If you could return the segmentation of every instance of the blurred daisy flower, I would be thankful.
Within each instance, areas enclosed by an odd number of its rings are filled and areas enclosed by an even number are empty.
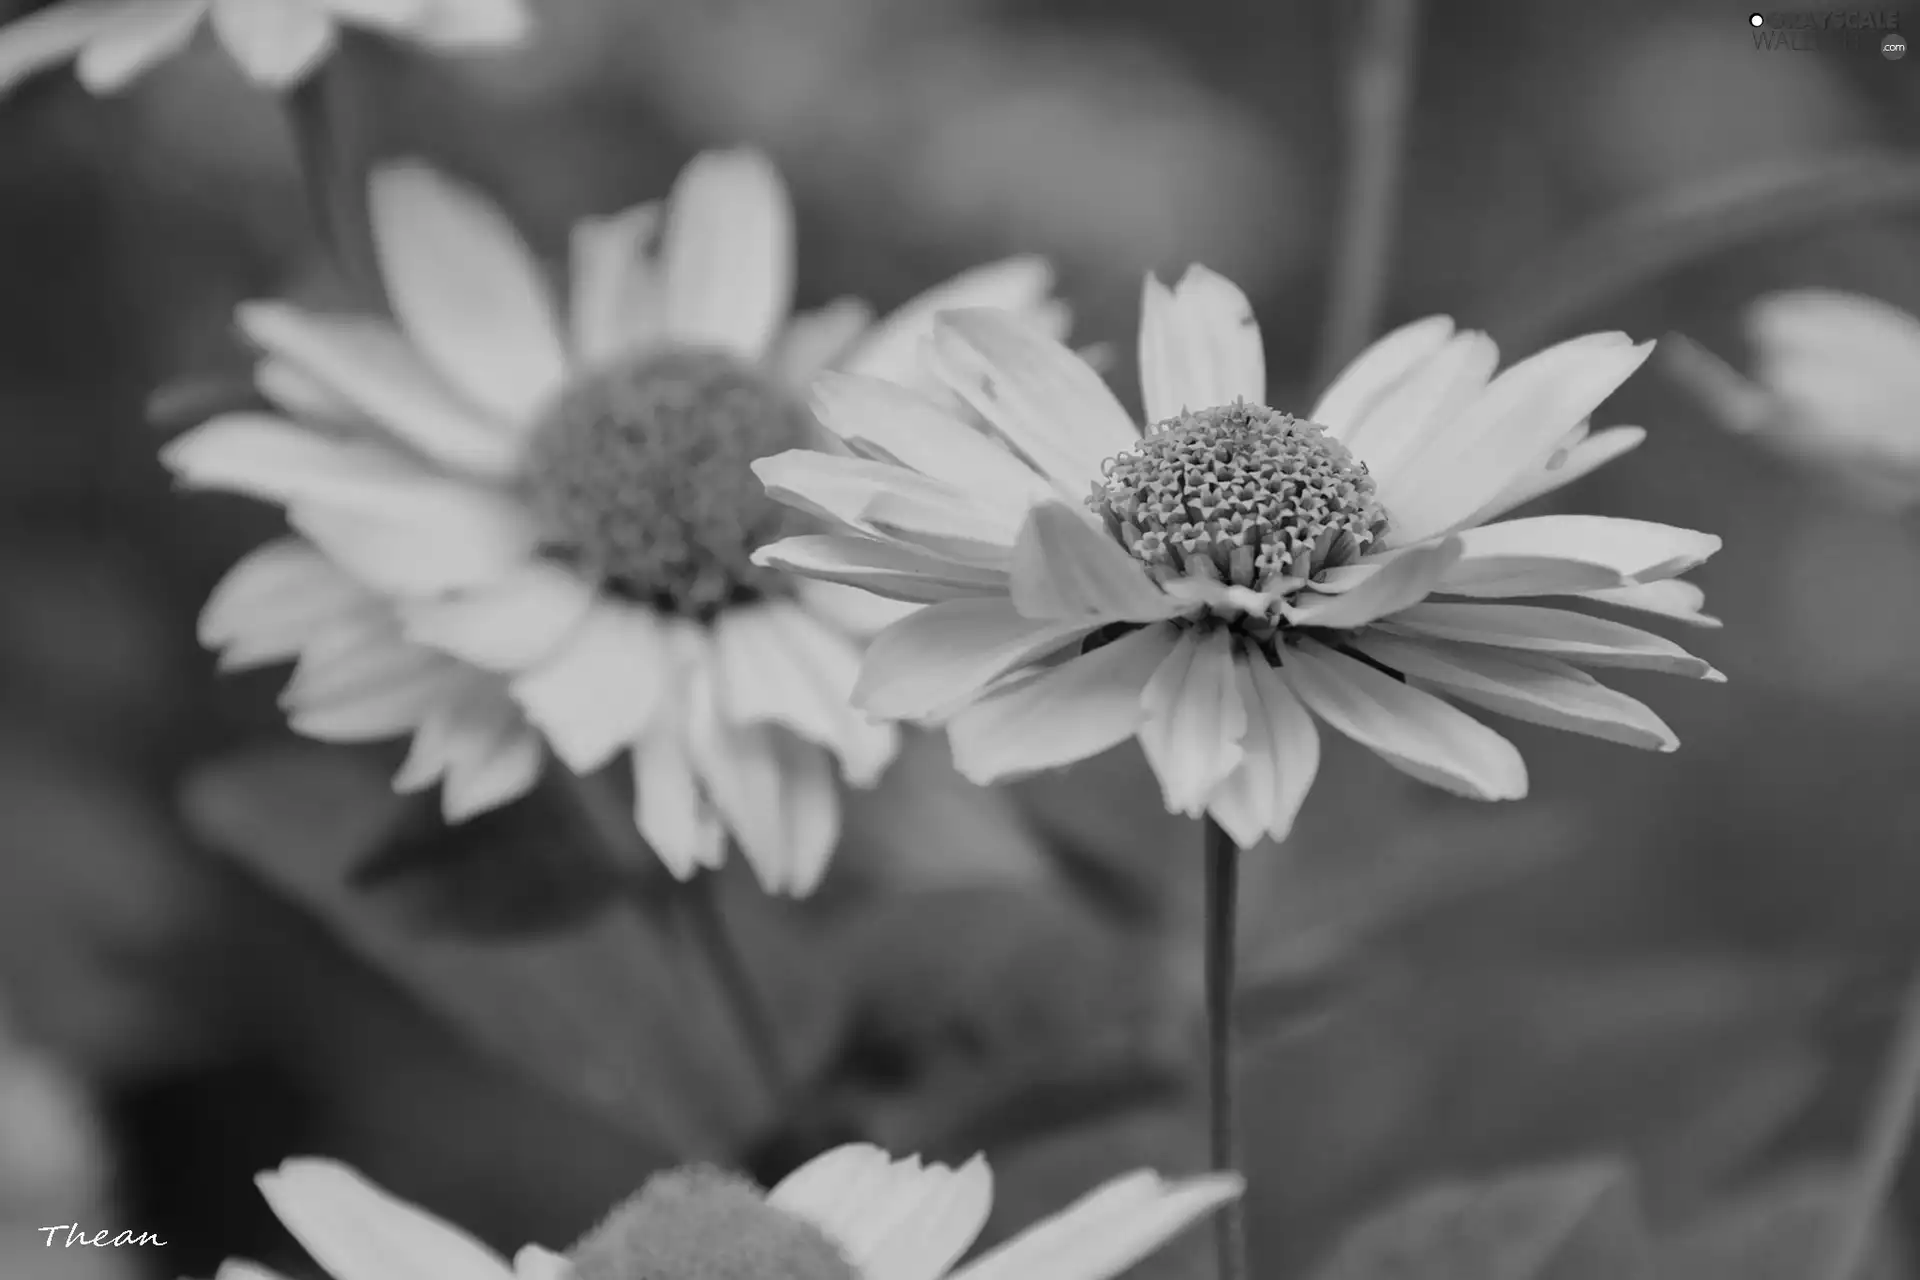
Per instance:
[[[1241,846],[1286,835],[1319,765],[1317,718],[1416,778],[1468,797],[1510,800],[1526,793],[1527,771],[1515,747],[1451,701],[1633,745],[1671,751],[1677,739],[1649,708],[1596,682],[1585,667],[1638,668],[1719,680],[1710,665],[1640,628],[1518,598],[1560,595],[1701,622],[1699,592],[1674,577],[1717,551],[1719,538],[1666,525],[1578,514],[1487,522],[1635,447],[1645,433],[1629,426],[1589,434],[1586,419],[1650,354],[1619,333],[1582,336],[1499,373],[1494,342],[1435,316],[1389,334],[1352,362],[1304,420],[1266,407],[1261,336],[1244,295],[1226,279],[1196,266],[1172,289],[1147,280],[1139,352],[1148,429],[1143,435],[1097,375],[1062,346],[1008,314],[977,310],[941,316],[931,350],[935,370],[993,426],[991,439],[911,392],[855,376],[824,378],[815,395],[822,421],[863,457],[791,451],[755,464],[772,494],[835,521],[837,533],[790,538],[761,550],[756,561],[928,605],[878,634],[866,656],[855,699],[879,716],[946,723],[957,768],[978,783],[1068,764],[1138,737],[1173,813],[1211,815]]]
[[[1237,1175],[1214,1175],[1169,1182],[1146,1170],[1116,1178],[1017,1237],[956,1268],[984,1226],[992,1203],[992,1174],[980,1157],[957,1169],[890,1158],[877,1147],[856,1145],[839,1147],[807,1163],[766,1194],[748,1182],[710,1169],[682,1169],[657,1176],[565,1255],[528,1245],[509,1264],[468,1234],[414,1206],[392,1198],[343,1165],[319,1159],[292,1160],[256,1180],[276,1215],[326,1273],[341,1280],[681,1280],[1103,1280],[1119,1274],[1242,1191]],[[216,1280],[279,1280],[253,1264],[228,1262]]]
[[[205,20],[249,79],[274,90],[289,88],[313,72],[334,48],[342,23],[437,48],[455,50],[511,45],[525,38],[530,24],[523,0],[58,0],[0,30],[0,93],[41,70],[73,60],[81,83],[96,95],[118,92],[154,65],[185,49]]]
[[[853,785],[873,785],[896,752],[897,732],[851,708],[861,635],[902,613],[894,602],[756,566],[750,557],[791,523],[749,470],[753,459],[822,438],[800,391],[829,364],[883,377],[908,367],[938,308],[974,304],[1027,310],[1044,329],[1065,327],[1044,263],[1018,258],[966,273],[879,323],[850,299],[792,318],[793,216],[777,173],[756,153],[715,151],[692,160],[666,200],[575,228],[565,324],[528,249],[490,204],[433,172],[409,164],[376,173],[369,198],[374,245],[396,320],[313,314],[276,302],[243,305],[238,325],[264,353],[256,381],[283,413],[221,415],[175,439],[162,455],[182,484],[243,492],[284,506],[297,538],[250,555],[213,593],[201,631],[230,667],[299,659],[284,700],[295,730],[335,742],[414,734],[401,788],[442,783],[445,812],[458,819],[512,800],[534,785],[544,740],[566,767],[585,775],[630,750],[638,829],[677,876],[720,864],[731,835],[770,891],[806,893],[819,881],[839,831],[835,766]]]

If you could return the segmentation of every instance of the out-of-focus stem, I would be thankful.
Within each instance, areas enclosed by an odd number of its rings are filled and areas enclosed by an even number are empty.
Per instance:
[[[385,297],[373,245],[367,207],[368,182],[372,159],[365,115],[370,106],[365,61],[376,53],[350,33],[343,33],[341,47],[287,95],[286,106],[311,217],[315,230],[359,304],[371,310],[384,309]]]
[[[1217,1171],[1238,1169],[1233,1019],[1238,900],[1238,846],[1211,817],[1204,820],[1206,930],[1204,959],[1208,1054],[1209,1132],[1210,1166]],[[1239,1199],[1226,1204],[1213,1219],[1219,1280],[1246,1280],[1247,1266],[1244,1215]]]
[[[1856,1280],[1875,1239],[1875,1228],[1900,1169],[1920,1103],[1920,974],[1918,970],[1910,981],[1884,1074],[1870,1111],[1861,1155],[1844,1208],[1829,1237],[1830,1247],[1823,1265],[1809,1273],[1819,1280]]]
[[[1375,333],[1385,296],[1395,234],[1418,30],[1418,0],[1361,0],[1358,39],[1347,84],[1345,174],[1336,235],[1328,307],[1317,364],[1316,385],[1323,388]]]

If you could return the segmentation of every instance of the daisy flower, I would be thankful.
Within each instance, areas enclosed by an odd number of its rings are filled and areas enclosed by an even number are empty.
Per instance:
[[[795,579],[750,559],[790,523],[750,470],[752,460],[820,437],[801,388],[829,364],[883,377],[908,366],[941,307],[976,304],[1024,309],[1045,329],[1065,326],[1044,263],[1018,258],[966,273],[879,323],[851,300],[790,319],[794,225],[784,190],[768,161],[750,152],[710,152],[691,161],[665,200],[575,228],[565,324],[529,251],[494,208],[440,176],[410,164],[376,173],[369,200],[373,242],[396,320],[311,314],[278,302],[243,305],[238,326],[263,353],[256,380],[282,412],[226,414],[181,435],[162,455],[182,484],[245,493],[283,506],[297,538],[249,556],[213,594],[201,631],[231,666],[299,658],[286,700],[295,730],[336,741],[414,733],[403,788],[441,781],[448,815],[461,818],[524,793],[540,769],[537,739],[581,775],[630,753],[638,830],[677,876],[720,864],[731,835],[769,890],[805,894],[818,882],[839,830],[836,766],[853,785],[873,785],[896,751],[898,733],[851,708],[861,634],[903,611],[888,599]]]
[[[1549,349],[1498,374],[1493,341],[1435,316],[1388,334],[1348,367],[1305,419],[1267,407],[1261,336],[1244,295],[1226,279],[1196,266],[1172,290],[1148,278],[1140,342],[1145,434],[1087,365],[1013,316],[978,309],[941,316],[931,351],[936,371],[993,426],[990,438],[912,393],[859,377],[827,377],[815,395],[823,422],[864,457],[789,452],[755,464],[773,494],[835,521],[837,532],[791,538],[761,550],[756,561],[928,605],[875,637],[855,697],[878,716],[946,723],[956,766],[977,783],[1065,765],[1138,737],[1173,813],[1211,816],[1242,846],[1286,835],[1319,765],[1317,719],[1417,778],[1469,797],[1504,800],[1525,794],[1528,774],[1514,746],[1453,703],[1649,748],[1672,750],[1676,738],[1649,708],[1596,682],[1586,667],[1636,668],[1718,679],[1708,664],[1643,629],[1520,598],[1557,595],[1700,621],[1698,592],[1674,578],[1718,549],[1717,537],[1648,522],[1572,514],[1488,522],[1635,446],[1645,433],[1625,427],[1589,434],[1586,418],[1650,353],[1621,334],[1588,335]]]
[[[308,76],[334,48],[343,23],[444,50],[513,45],[524,38],[530,25],[523,0],[59,0],[0,30],[0,93],[44,69],[73,60],[81,83],[96,95],[118,92],[154,65],[185,49],[205,20],[248,78],[271,89],[286,89]]]
[[[387,1194],[342,1164],[318,1159],[294,1159],[255,1180],[279,1219],[321,1267],[338,1280],[698,1280],[723,1276],[741,1280],[1105,1280],[1126,1270],[1243,1190],[1238,1176],[1219,1174],[1169,1182],[1146,1170],[1116,1178],[1018,1236],[957,1268],[985,1224],[992,1204],[992,1173],[979,1156],[957,1169],[890,1157],[876,1147],[850,1144],[813,1159],[765,1194],[744,1180],[709,1169],[682,1169],[657,1176],[565,1255],[529,1244],[508,1263],[462,1230]],[[270,1272],[248,1263],[228,1262],[216,1280],[279,1280]]]

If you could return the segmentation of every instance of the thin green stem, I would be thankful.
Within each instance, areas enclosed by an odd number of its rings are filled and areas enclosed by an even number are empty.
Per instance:
[[[1228,1172],[1238,1168],[1233,1023],[1238,897],[1238,846],[1211,817],[1204,820],[1203,838],[1205,871],[1206,930],[1204,955],[1208,1053],[1209,1132],[1210,1167]],[[1214,1217],[1219,1280],[1244,1280],[1248,1272],[1243,1209],[1236,1199]]]
[[[1825,1263],[1813,1273],[1820,1280],[1855,1280],[1867,1259],[1875,1237],[1875,1229],[1901,1167],[1920,1102],[1920,975],[1917,971],[1907,992],[1884,1074],[1870,1112],[1862,1151],[1842,1216],[1835,1225]]]
[[[347,35],[338,51],[286,95],[286,108],[311,219],[317,235],[358,302],[372,310],[383,309],[385,300],[367,212],[367,189],[371,163],[365,122],[361,119],[369,89],[360,65],[373,52],[364,42]]]
[[[770,1010],[726,924],[716,872],[700,872],[691,882],[672,884],[670,901],[679,909],[689,939],[702,956],[726,1003],[762,1088],[778,1110],[794,1098],[793,1079],[785,1061]],[[584,777],[557,765],[552,769],[586,829],[617,868],[628,869],[654,858],[632,822],[631,810],[604,774]],[[635,906],[648,913],[654,904],[635,896]]]
[[[1347,90],[1346,169],[1316,384],[1324,388],[1347,362],[1363,348],[1376,331],[1384,302],[1395,234],[1418,30],[1418,0],[1364,0]]]

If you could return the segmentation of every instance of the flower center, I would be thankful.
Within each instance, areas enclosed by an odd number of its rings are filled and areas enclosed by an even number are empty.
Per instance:
[[[546,530],[549,553],[602,581],[609,590],[632,600],[703,621],[728,607],[778,590],[782,577],[750,563],[752,551],[781,535],[787,516],[749,469],[752,460],[807,443],[814,419],[799,398],[750,365],[720,351],[667,348],[597,371],[568,388],[535,427],[525,473],[528,498]]]
[[[1261,406],[1240,403],[1184,414],[1151,427],[1136,447],[1108,460],[1088,502],[1115,537],[1159,581],[1195,576],[1262,591],[1276,591],[1351,560],[1386,531],[1387,517],[1367,468],[1319,425]]]
[[[838,1247],[812,1224],[770,1205],[751,1182],[717,1170],[697,1167],[667,1171],[650,1178],[638,1194],[622,1204],[571,1250],[575,1280],[863,1280]]]

